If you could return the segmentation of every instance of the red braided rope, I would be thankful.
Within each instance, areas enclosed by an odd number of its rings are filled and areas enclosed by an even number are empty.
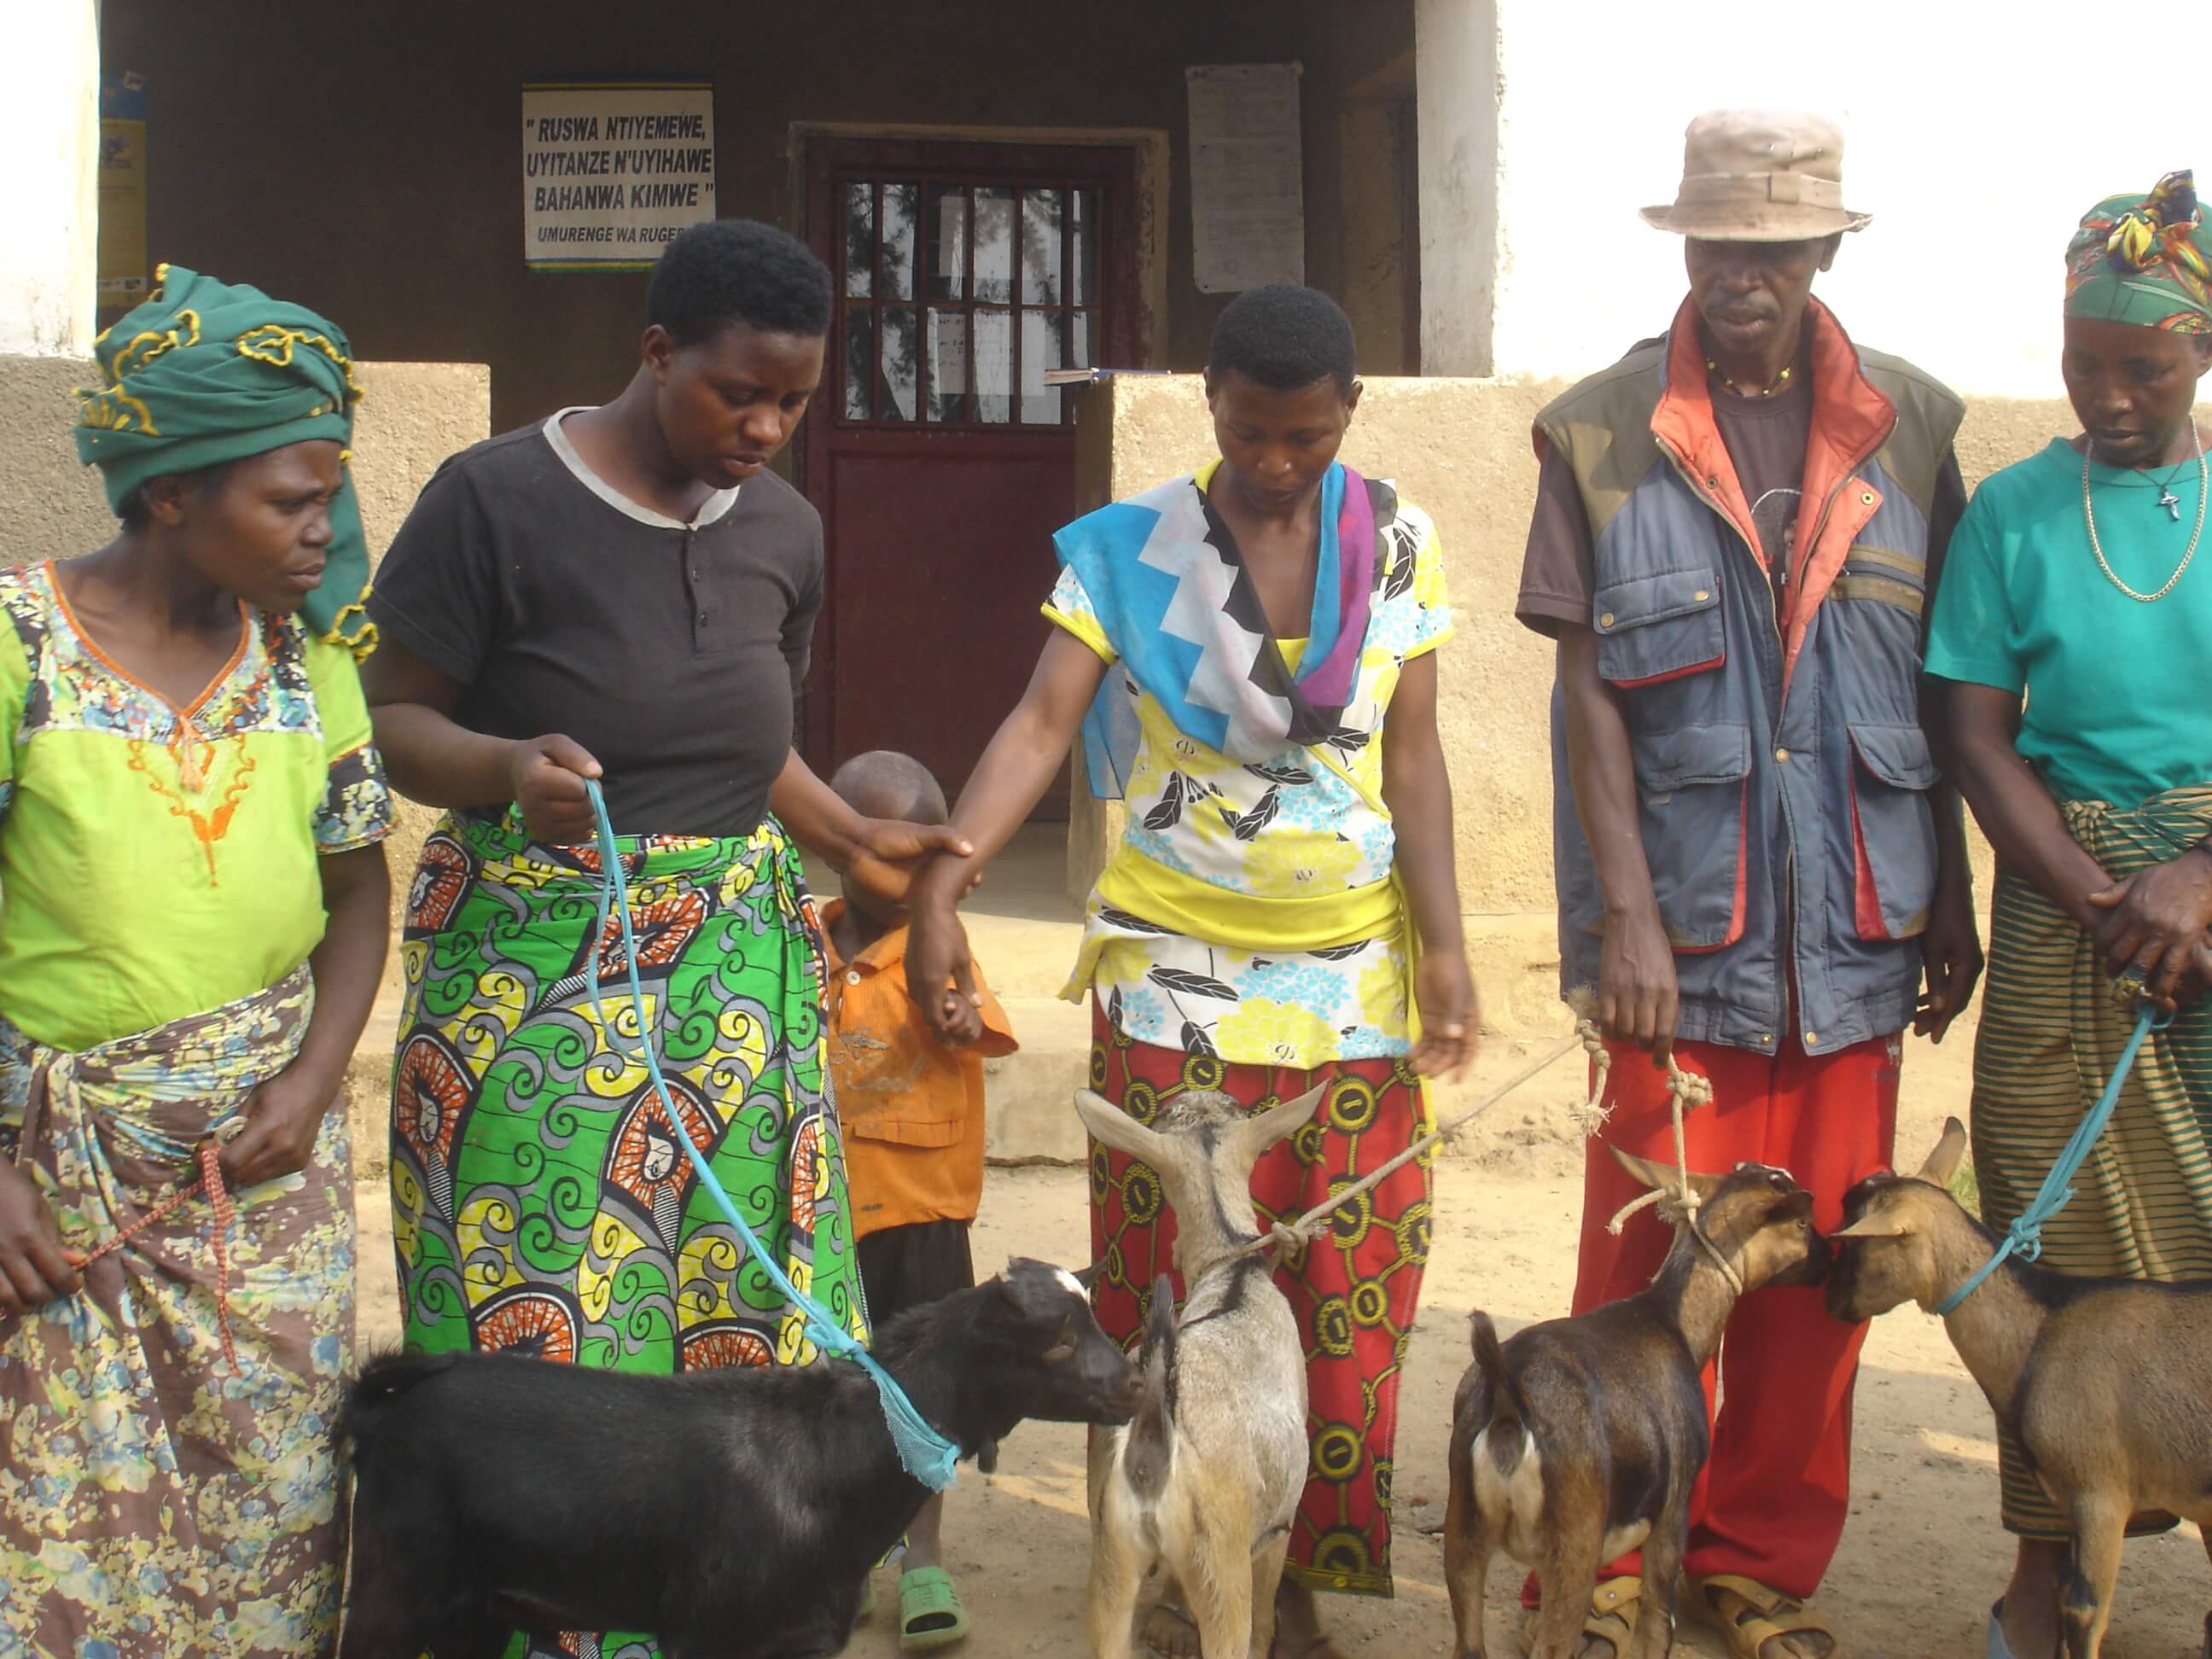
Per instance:
[[[153,1224],[169,1215],[196,1194],[205,1192],[213,1212],[212,1247],[216,1266],[216,1293],[219,1329],[226,1358],[234,1375],[241,1375],[228,1316],[228,1237],[234,1218],[234,1207],[220,1173],[217,1142],[212,1138],[201,1141],[196,1150],[199,1178],[174,1190],[77,1262],[80,1268],[122,1249]]]

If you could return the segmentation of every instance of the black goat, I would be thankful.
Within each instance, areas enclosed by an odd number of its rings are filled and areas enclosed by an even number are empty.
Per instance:
[[[336,1432],[355,1469],[351,1587],[341,1659],[490,1659],[513,1628],[652,1630],[667,1659],[802,1659],[836,1654],[846,1644],[869,1571],[903,1533],[929,1494],[901,1465],[872,1382],[848,1360],[798,1369],[743,1367],[665,1377],[597,1371],[505,1354],[389,1355],[372,1361],[350,1391]],[[1043,1262],[1017,1259],[1003,1275],[895,1318],[878,1333],[871,1351],[932,1425],[972,1457],[1026,1418],[1117,1425],[1133,1415],[1139,1387],[1127,1359],[1098,1327],[1076,1278]]]

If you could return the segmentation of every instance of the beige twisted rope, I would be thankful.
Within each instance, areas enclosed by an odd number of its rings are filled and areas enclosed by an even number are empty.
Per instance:
[[[1579,1047],[1589,1055],[1594,1073],[1592,1093],[1585,1103],[1570,1108],[1570,1115],[1586,1137],[1596,1134],[1613,1114],[1604,1099],[1612,1058],[1595,1020],[1595,996],[1587,986],[1575,989],[1567,1000],[1577,1018],[1574,1032],[1448,1122],[1425,1134],[1354,1183],[1291,1221],[1277,1221],[1264,1234],[1232,1253],[1229,1260],[1273,1249],[1283,1261],[1295,1263],[1334,1214],[1437,1145],[1458,1134],[1497,1103]],[[1653,1188],[1624,1206],[1608,1221],[1608,1231],[1618,1236],[1631,1216],[1647,1206],[1660,1206],[1662,1218],[1684,1225],[1739,1296],[1744,1288],[1740,1274],[1709,1237],[1698,1218],[1700,1201],[1689,1178],[1683,1121],[1686,1113],[1713,1101],[1711,1079],[1683,1070],[1669,1054],[1668,1081],[1677,1180],[1674,1191]]]
[[[1597,1072],[1596,1096],[1583,1106],[1570,1109],[1578,1123],[1592,1121],[1601,1126],[1607,1113],[1601,1103],[1610,1062],[1601,1033],[1588,1017],[1578,1018],[1576,1030],[1461,1114],[1418,1139],[1357,1182],[1291,1221],[1277,1221],[1264,1235],[1233,1253],[1231,1259],[1273,1248],[1285,1261],[1296,1262],[1310,1240],[1318,1236],[1335,1212],[1439,1144],[1456,1135],[1499,1101],[1579,1047],[1588,1052]]]
[[[1711,1239],[1698,1216],[1702,1203],[1691,1182],[1687,1166],[1684,1121],[1686,1112],[1712,1102],[1715,1094],[1710,1079],[1684,1071],[1669,1054],[1668,1085],[1677,1176],[1675,1188],[1652,1188],[1622,1206],[1607,1223],[1608,1232],[1618,1237],[1631,1217],[1645,1207],[1657,1206],[1662,1220],[1684,1225],[1739,1297],[1745,1288],[1738,1271]]]

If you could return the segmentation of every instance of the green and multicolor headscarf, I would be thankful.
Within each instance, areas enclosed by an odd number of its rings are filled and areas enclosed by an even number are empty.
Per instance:
[[[353,405],[360,398],[347,337],[335,325],[306,307],[272,299],[252,286],[229,284],[173,264],[159,268],[155,294],[100,336],[95,349],[104,385],[82,392],[75,440],[81,459],[100,469],[108,501],[119,515],[138,488],[153,477],[191,472],[310,440],[351,441]],[[302,617],[318,636],[348,645],[359,658],[373,650],[376,634],[362,607],[369,575],[366,540],[349,473],[330,511],[333,534],[321,583],[302,606]]]
[[[2212,228],[2207,228],[2189,169],[2167,173],[2148,197],[2124,195],[2106,198],[2085,215],[2069,248],[2065,314],[2191,334],[2212,334]]]

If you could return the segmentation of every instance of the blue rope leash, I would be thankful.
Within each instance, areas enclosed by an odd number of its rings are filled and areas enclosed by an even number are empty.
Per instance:
[[[2139,1011],[2135,1027],[2101,1095],[2073,1132],[2033,1199],[2011,1224],[1991,1258],[1933,1310],[1940,1317],[1954,1312],[2008,1257],[2016,1254],[2030,1262],[2040,1257],[2042,1226],[2063,1210],[2074,1195],[2073,1180],[2106,1126],[2117,1105],[2122,1086],[2150,1032],[2170,1026],[2174,1016],[2145,1001]]]
[[[705,1158],[684,1128],[650,1040],[646,1036],[644,999],[637,967],[626,878],[601,785],[587,778],[586,787],[595,815],[597,845],[602,866],[598,902],[598,937],[604,939],[610,915],[617,920],[629,989],[639,1034],[634,1043],[619,1034],[600,1001],[596,973],[585,971],[591,1005],[610,1045],[643,1063],[668,1115],[672,1132],[688,1156],[698,1178],[776,1289],[804,1316],[806,1333],[823,1352],[857,1362],[875,1383],[887,1425],[907,1473],[935,1492],[949,1488],[956,1479],[960,1450],[935,1430],[862,1344],[837,1325],[830,1313],[794,1286],[761,1238],[743,1218]]]

